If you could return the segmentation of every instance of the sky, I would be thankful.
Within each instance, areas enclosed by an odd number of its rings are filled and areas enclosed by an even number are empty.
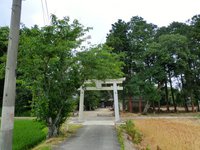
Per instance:
[[[78,19],[80,23],[87,27],[93,27],[93,30],[88,33],[92,36],[90,40],[92,44],[99,44],[105,42],[106,36],[111,28],[111,24],[114,24],[119,18],[127,22],[134,16],[139,16],[143,18],[149,23],[152,23],[159,26],[168,26],[172,21],[184,22],[191,18],[195,15],[200,14],[200,0],[46,0],[48,8],[48,14],[54,14],[61,19],[65,16],[70,16],[71,20]],[[43,16],[44,15],[41,1],[43,1],[43,6],[45,6],[45,0],[23,0],[22,5],[21,22],[27,26],[30,27],[36,24],[40,26],[43,26],[47,24],[47,21],[44,21]],[[10,25],[10,20],[12,0],[0,0],[0,26]]]

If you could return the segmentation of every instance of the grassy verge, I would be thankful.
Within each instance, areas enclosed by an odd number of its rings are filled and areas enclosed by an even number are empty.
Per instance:
[[[127,147],[128,145],[129,149],[128,147],[129,150],[131,145],[129,143],[127,146],[127,140],[128,140],[135,144],[139,144],[142,140],[142,136],[141,132],[137,129],[136,129],[135,125],[132,120],[128,120],[127,122],[126,120],[126,123],[116,127],[117,130],[118,140],[120,144],[121,148],[121,150],[125,150]]]
[[[34,120],[15,120],[13,138],[13,150],[27,150],[36,145],[46,138],[47,131],[47,127],[46,129],[45,126],[38,122]]]
[[[120,150],[125,150],[124,141],[123,133],[123,129],[119,126],[116,127],[118,139],[120,146]]]
[[[76,131],[82,126],[80,125],[73,125],[63,124],[62,129],[61,127],[61,132],[60,136],[52,138],[49,139],[45,141],[39,145],[32,149],[33,150],[52,150],[53,146],[57,145],[62,142],[67,138],[76,133]]]
[[[135,125],[132,120],[127,120],[125,124],[120,126],[123,131],[129,135],[129,141],[130,139],[133,143],[138,144],[142,141],[142,135],[140,131],[135,127]]]

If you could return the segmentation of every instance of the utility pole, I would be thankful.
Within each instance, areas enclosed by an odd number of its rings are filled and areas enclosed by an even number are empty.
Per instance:
[[[7,55],[6,70],[4,86],[3,102],[2,111],[1,127],[0,138],[0,150],[12,150],[13,133],[14,121],[14,110],[15,106],[16,86],[16,73],[17,59],[17,55],[19,39],[20,18],[21,14],[21,8],[22,0],[13,0],[12,6],[11,21],[10,26],[9,39]]]

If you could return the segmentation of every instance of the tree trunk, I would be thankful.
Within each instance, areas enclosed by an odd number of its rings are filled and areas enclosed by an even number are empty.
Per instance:
[[[58,136],[59,132],[57,131],[59,131],[58,127],[54,126],[56,125],[50,125],[52,126],[48,126],[48,133],[47,138],[55,137]]]
[[[139,112],[142,113],[142,97],[140,95],[139,104]]]
[[[169,111],[169,102],[168,93],[167,82],[167,78],[165,81],[165,98],[167,105],[166,103],[167,111],[168,113]]]
[[[184,89],[184,85],[183,76],[181,74],[181,78],[182,88],[182,92],[181,92],[183,95],[184,101],[185,111],[188,112],[189,112],[188,106],[187,103],[187,97],[186,99],[185,95],[183,91]]]
[[[194,103],[192,93],[191,94],[190,99],[191,99],[192,111],[193,113],[194,111]]]
[[[185,109],[186,112],[190,112],[189,111],[187,103],[187,100],[184,96]]]
[[[155,105],[154,100],[152,104],[153,110],[154,114],[155,112]]]
[[[177,112],[177,108],[174,96],[174,94],[173,90],[171,76],[169,71],[169,79],[171,92],[172,99],[174,107],[174,111]]]
[[[199,102],[197,98],[197,110],[199,113],[200,109]]]
[[[132,96],[129,96],[129,112],[132,113],[133,111]]]
[[[160,113],[160,99],[158,102],[158,113]]]
[[[122,107],[124,113],[126,110],[126,95],[125,90],[124,90],[123,91],[123,97],[122,102],[123,104],[122,105],[123,109]],[[125,88],[125,86],[123,82],[122,86],[123,84],[123,89],[126,89]]]
[[[59,128],[54,124],[52,119],[50,116],[48,119],[48,131],[47,138],[55,137],[58,136],[59,132]]]
[[[148,100],[143,111],[143,114],[147,114],[149,107],[150,109],[150,104]]]
[[[192,102],[192,112],[194,112],[194,102],[192,100],[191,104]]]

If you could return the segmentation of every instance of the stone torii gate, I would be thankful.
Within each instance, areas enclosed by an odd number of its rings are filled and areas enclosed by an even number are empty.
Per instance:
[[[121,84],[124,80],[125,82],[125,78],[121,78],[117,79],[107,79],[103,81],[101,80],[89,80],[84,83],[85,86],[82,86],[79,88],[80,92],[79,110],[79,122],[85,121],[83,119],[84,103],[84,91],[101,90],[113,90],[114,100],[114,108],[115,118],[115,122],[116,122],[120,121],[119,112],[118,95],[118,90],[123,90],[123,87],[117,85],[117,84]],[[96,86],[91,86],[91,85],[87,87],[87,84],[93,84],[91,83],[95,83]]]

